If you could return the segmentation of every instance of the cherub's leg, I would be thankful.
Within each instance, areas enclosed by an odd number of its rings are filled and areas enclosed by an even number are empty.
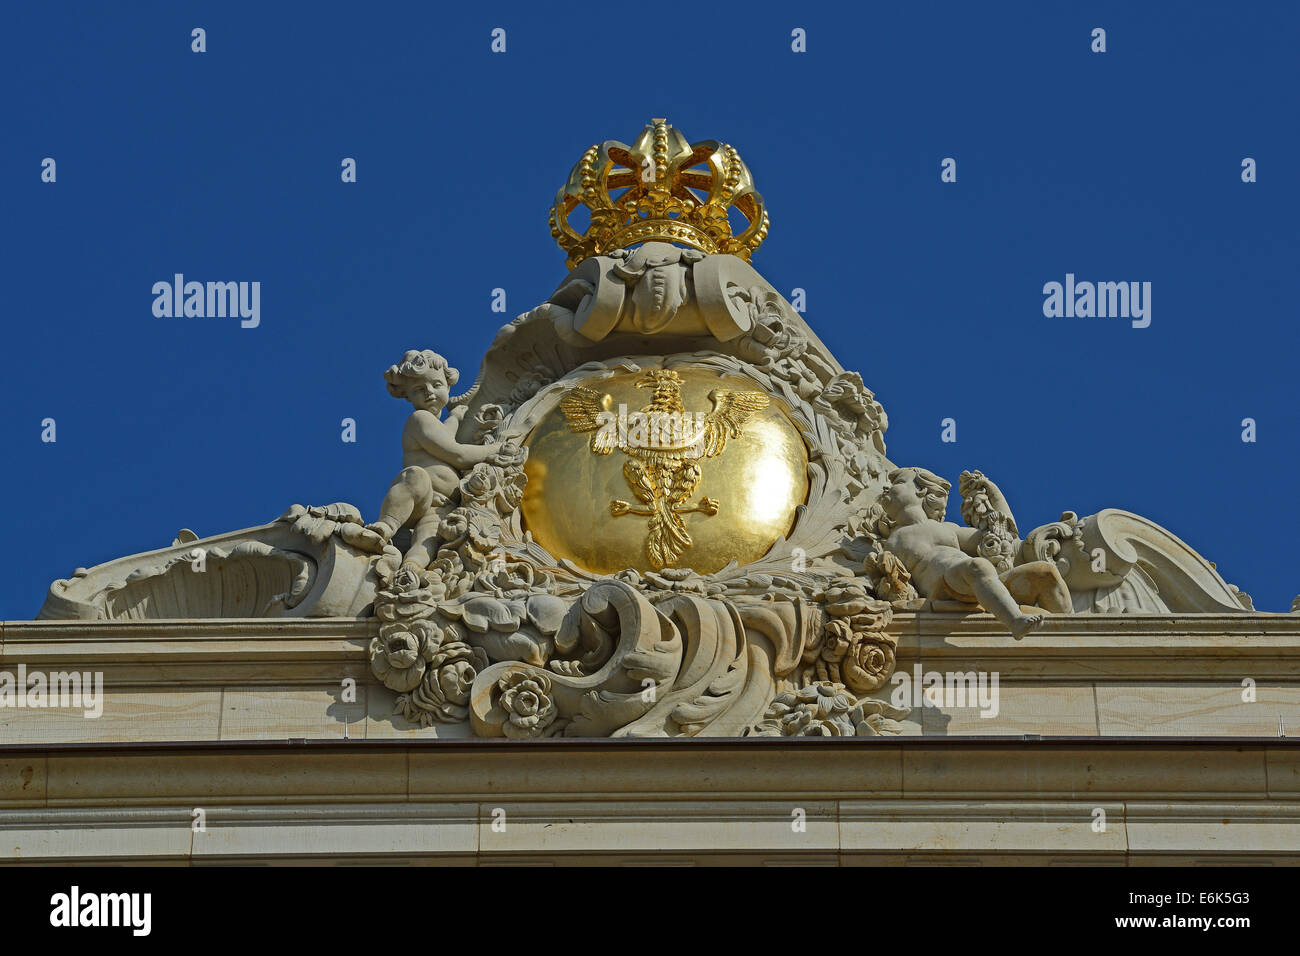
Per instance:
[[[437,551],[439,541],[438,530],[444,515],[454,509],[454,505],[445,502],[439,507],[430,507],[414,525],[411,543],[403,559],[403,566],[414,566],[421,570],[428,568],[432,563]]]
[[[1043,622],[1043,614],[1025,614],[998,576],[991,562],[982,558],[972,558],[954,566],[945,576],[946,583],[956,592],[973,594],[981,606],[991,613],[1009,629],[1017,640],[1025,633]]]
[[[1054,564],[1046,561],[1034,561],[1014,568],[1004,574],[1002,579],[1008,590],[1018,602],[1037,606],[1054,613],[1072,613],[1073,607],[1069,589]]]
[[[418,520],[430,504],[433,494],[431,480],[423,468],[412,466],[403,469],[392,482],[382,504],[379,519],[362,527],[352,526],[345,529],[344,539],[358,548],[380,553],[396,532],[407,525],[413,518]]]
[[[432,485],[428,473],[421,467],[412,466],[403,469],[393,481],[381,507],[379,519],[366,527],[380,534],[386,542],[413,518],[419,519],[432,498]]]

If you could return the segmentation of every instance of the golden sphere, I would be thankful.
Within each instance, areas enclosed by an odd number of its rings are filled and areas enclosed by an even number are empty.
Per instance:
[[[622,413],[625,426],[613,450],[603,456],[592,449],[594,431],[577,432],[559,403],[544,414],[528,436],[527,483],[521,508],[525,527],[556,558],[566,558],[588,571],[607,575],[629,568],[644,572],[664,567],[689,568],[706,575],[734,561],[742,565],[762,557],[793,525],[797,508],[808,495],[808,446],[777,397],[767,396],[751,379],[688,366],[676,368],[667,393],[655,388],[655,370],[592,377],[576,384],[591,391],[609,429]],[[738,437],[727,433],[724,446],[711,457],[682,450],[682,441],[647,447],[636,439],[639,413],[677,387],[686,426],[707,428],[705,417],[716,409],[711,393],[724,405],[727,391],[750,397]],[[655,522],[685,530],[686,538],[668,535],[669,560],[655,560],[653,542],[666,540],[662,529],[656,538]],[[661,491],[670,486],[679,498],[675,504]]]

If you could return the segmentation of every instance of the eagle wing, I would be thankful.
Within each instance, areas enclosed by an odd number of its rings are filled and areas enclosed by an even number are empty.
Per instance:
[[[592,432],[590,446],[593,452],[606,456],[617,447],[617,430],[608,411],[604,408],[601,396],[593,390],[576,384],[558,403],[572,431],[576,433]]]
[[[701,457],[709,458],[721,453],[728,439],[739,437],[743,427],[753,413],[768,406],[770,401],[765,394],[753,391],[736,391],[716,389],[708,394],[714,409],[705,417],[705,426],[701,441]]]

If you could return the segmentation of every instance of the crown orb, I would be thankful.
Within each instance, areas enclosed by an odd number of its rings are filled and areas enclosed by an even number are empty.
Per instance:
[[[524,526],[544,549],[593,573],[610,574],[624,570],[653,571],[668,567],[689,568],[703,574],[719,571],[732,561],[742,565],[759,559],[793,527],[798,506],[806,502],[809,490],[807,445],[778,398],[762,393],[754,381],[740,376],[720,376],[715,370],[687,366],[589,377],[570,387],[525,439],[530,451],[525,467],[528,479],[521,508]],[[606,437],[599,437],[601,413],[605,413]]]

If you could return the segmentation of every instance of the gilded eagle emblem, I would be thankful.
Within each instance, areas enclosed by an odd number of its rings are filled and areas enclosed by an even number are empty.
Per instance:
[[[638,413],[627,416],[630,427],[607,408],[609,398],[581,385],[573,386],[559,404],[572,431],[591,434],[590,449],[598,455],[607,455],[618,449],[627,455],[622,472],[640,506],[620,499],[610,502],[612,516],[635,515],[648,517],[647,555],[656,569],[673,565],[693,541],[681,515],[693,512],[715,515],[720,507],[716,499],[703,497],[696,504],[688,504],[702,478],[702,461],[720,455],[729,439],[739,437],[750,416],[769,405],[769,398],[761,392],[714,388],[708,395],[713,410],[706,412],[686,413],[681,398],[682,380],[676,371],[661,368],[648,370],[634,385],[653,390],[652,400]]]

